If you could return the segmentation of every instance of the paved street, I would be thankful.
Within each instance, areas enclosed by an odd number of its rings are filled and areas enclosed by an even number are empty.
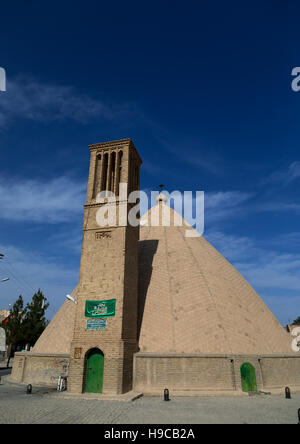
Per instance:
[[[101,401],[52,398],[46,393],[50,391],[45,388],[34,388],[32,395],[26,395],[26,386],[13,385],[6,382],[4,377],[0,386],[0,424],[56,424],[60,423],[71,424],[90,424],[94,423],[103,424],[215,424],[219,423],[228,424],[282,424],[296,424],[298,420],[297,412],[300,407],[300,395],[293,395],[292,400],[287,400],[282,396],[260,396],[237,398],[172,398],[170,402],[164,402],[162,398],[150,397],[141,398],[133,402]],[[1,370],[0,375],[8,372],[5,370]]]

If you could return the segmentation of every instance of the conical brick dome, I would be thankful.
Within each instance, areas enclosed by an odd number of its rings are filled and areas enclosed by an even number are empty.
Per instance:
[[[139,346],[141,352],[215,354],[259,354],[292,353],[289,337],[279,322],[251,286],[233,266],[203,237],[185,237],[187,227],[185,222],[179,226],[175,226],[174,219],[178,225],[184,220],[161,201],[144,215],[141,222],[139,268]],[[149,221],[160,213],[167,210],[171,212],[171,226],[145,226]]]
[[[75,304],[69,300],[67,298],[63,304],[54,316],[44,331],[35,344],[32,351],[35,353],[70,353],[71,343],[73,333],[75,318]],[[76,299],[77,287],[72,291],[72,296]]]

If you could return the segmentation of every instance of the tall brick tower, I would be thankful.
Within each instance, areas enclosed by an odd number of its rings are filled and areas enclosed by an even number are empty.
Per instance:
[[[140,166],[142,162],[131,139],[109,142],[88,146],[91,152],[87,199],[84,209],[83,238],[80,271],[76,300],[76,316],[71,351],[68,381],[68,391],[74,393],[91,392],[121,394],[132,389],[133,354],[137,351],[137,309],[138,287],[138,252],[139,226],[134,227],[123,223],[130,209],[127,198],[131,191],[140,190]],[[96,214],[107,201],[99,203],[98,192],[112,191],[116,197],[116,223],[104,227],[99,225]],[[119,183],[127,184],[127,194],[119,196]],[[122,223],[118,223],[120,210],[122,209]]]

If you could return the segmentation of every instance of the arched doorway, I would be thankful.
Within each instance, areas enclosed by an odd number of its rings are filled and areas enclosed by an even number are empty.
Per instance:
[[[245,392],[256,392],[257,390],[256,376],[255,369],[250,363],[245,363],[241,366],[240,370],[241,374],[242,390]]]
[[[104,355],[101,350],[95,348],[90,350],[87,354],[86,364],[85,381],[85,392],[90,393],[102,393],[103,384],[104,362]]]

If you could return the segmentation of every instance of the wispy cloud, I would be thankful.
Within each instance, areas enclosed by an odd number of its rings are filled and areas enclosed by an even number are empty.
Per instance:
[[[191,148],[189,144],[187,144],[187,149],[183,151],[184,155],[181,156],[181,161],[185,163],[199,168],[210,172],[215,175],[220,175],[224,169],[224,160],[218,155],[210,149],[206,148],[202,146],[196,147]]]
[[[239,218],[241,219],[250,214],[263,213],[276,213],[291,212],[296,213],[300,211],[300,202],[296,195],[292,202],[290,194],[286,195],[280,195],[276,193],[269,194],[262,192],[251,192],[234,190],[236,191],[218,191],[205,193],[205,215],[206,225],[211,226],[223,221],[233,221]]]
[[[248,258],[252,258],[256,249],[253,240],[246,236],[238,236],[230,234],[225,234],[223,231],[209,230],[206,235],[207,239],[227,258],[231,261],[238,261],[246,257]]]
[[[300,247],[300,232],[292,232],[288,233],[283,233],[273,239],[272,240],[272,244],[278,246],[282,248],[289,247]]]
[[[0,252],[6,254],[0,264],[0,276],[6,276],[11,279],[3,285],[3,292],[0,303],[0,309],[8,307],[8,304],[13,304],[20,293],[23,297],[26,303],[31,299],[34,292],[41,288],[50,303],[49,312],[49,317],[52,317],[64,301],[65,295],[73,290],[77,283],[78,275],[78,270],[75,268],[70,268],[66,262],[62,265],[59,258],[52,256],[40,254],[37,250],[32,249],[28,250],[18,248],[12,245],[2,244],[0,246]]]
[[[10,220],[17,222],[32,221],[42,223],[47,223],[72,222],[72,218],[82,214],[82,205],[84,201],[86,189],[86,185],[75,180],[65,177],[59,177],[46,182],[25,179],[15,180],[0,179],[0,219]]]
[[[45,84],[26,78],[19,77],[17,79],[8,81],[6,93],[1,95],[0,102],[0,128],[4,129],[16,119],[20,118],[42,122],[57,121],[68,119],[74,120],[81,123],[86,123],[93,119],[111,119],[123,113],[128,111],[126,104],[109,105],[102,100],[93,99],[87,95],[79,93],[75,88],[68,86]]]
[[[253,193],[234,190],[232,191],[217,191],[209,192],[205,193],[205,225],[207,228],[216,227],[217,224],[236,219],[238,217],[243,217],[248,210],[249,202],[253,196]]]
[[[281,200],[277,201],[275,198],[274,201],[264,201],[260,203],[257,204],[254,209],[258,212],[290,212],[288,211],[296,212],[300,211],[300,202],[285,202]]]
[[[300,161],[294,161],[289,165],[280,169],[274,171],[263,179],[261,182],[261,185],[271,185],[283,187],[288,185],[294,181],[300,178]]]
[[[296,290],[300,292],[300,254],[296,253],[284,253],[279,249],[274,249],[274,242],[270,239],[269,246],[265,244],[263,246],[253,239],[245,236],[228,235],[220,231],[218,232],[212,231],[206,235],[208,240],[231,262],[235,265],[240,272],[248,279],[250,283],[256,287],[291,290]]]
[[[282,254],[279,252],[274,252],[263,251],[261,255],[256,257],[256,261],[251,263],[241,262],[236,264],[236,265],[240,272],[246,276],[251,283],[257,287],[264,288],[268,288],[288,290],[296,290],[300,292],[300,255],[292,254]]]
[[[192,137],[186,135],[182,138],[177,135],[176,139],[174,139],[174,133],[161,125],[161,124],[152,119],[141,110],[138,111],[139,117],[143,123],[151,132],[151,136],[155,139],[162,150],[165,150],[170,158],[175,157],[177,162],[205,170],[215,175],[219,175],[223,173],[225,168],[225,159],[217,150],[210,146],[205,142],[196,140]]]
[[[244,203],[250,199],[253,195],[253,193],[239,191],[235,190],[231,191],[224,191],[220,191],[208,192],[206,194],[206,208],[212,211],[221,208],[226,209],[224,208],[229,208],[236,207]]]
[[[287,323],[289,319],[295,319],[300,313],[300,255],[298,252],[294,253],[283,253],[277,238],[259,242],[255,239],[250,237],[233,235],[222,232],[210,231],[206,236],[209,241],[216,247],[218,251],[226,257],[249,282],[272,310],[283,325]],[[294,239],[295,237],[294,233],[286,233],[285,239]],[[300,239],[297,234],[295,239]]]
[[[57,245],[59,249],[63,249],[65,251],[69,251],[76,254],[80,258],[82,242],[82,235],[83,237],[82,228],[81,217],[77,218],[79,223],[74,225],[74,227],[68,226],[67,230],[65,229],[57,230],[49,236],[49,240],[52,244]]]

